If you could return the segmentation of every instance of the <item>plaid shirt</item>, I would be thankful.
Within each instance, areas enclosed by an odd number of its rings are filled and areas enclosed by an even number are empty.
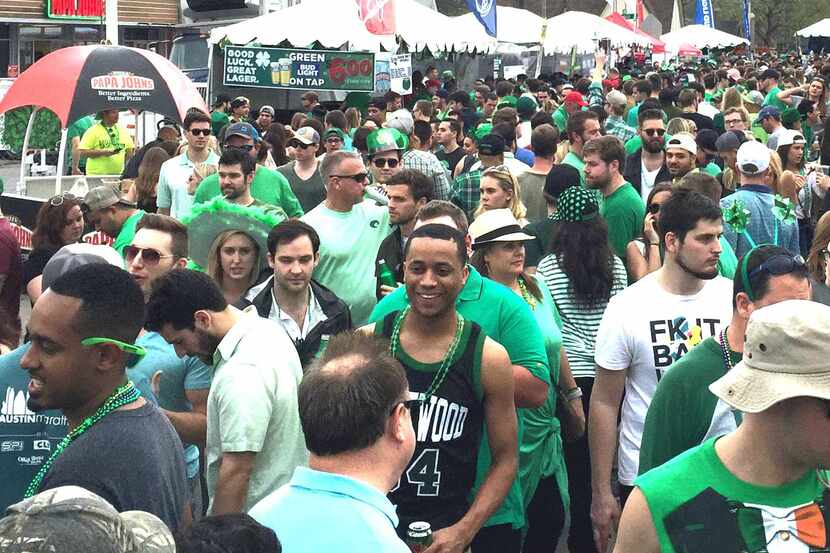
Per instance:
[[[409,150],[403,154],[402,158],[403,168],[419,171],[428,177],[432,178],[434,182],[433,197],[440,200],[446,200],[450,195],[450,183],[448,175],[443,165],[433,153],[416,150]]]
[[[620,116],[609,115],[605,122],[605,127],[606,133],[617,137],[624,143],[638,135],[637,131],[633,128],[626,124]]]
[[[471,221],[474,213],[478,207],[480,196],[480,180],[482,173],[480,170],[472,170],[459,176],[454,179],[450,201],[464,211],[469,221]]]

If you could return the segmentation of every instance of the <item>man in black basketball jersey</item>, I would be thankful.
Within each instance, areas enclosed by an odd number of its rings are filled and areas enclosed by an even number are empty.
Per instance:
[[[517,464],[517,424],[514,404],[511,362],[504,348],[486,336],[478,325],[461,317],[455,309],[456,300],[467,279],[467,253],[464,237],[459,231],[446,225],[428,224],[412,232],[406,245],[404,278],[409,302],[409,308],[390,314],[365,330],[389,337],[392,353],[405,367],[412,395],[422,403],[411,412],[416,434],[416,448],[411,462],[390,494],[400,519],[398,530],[403,536],[410,522],[425,521],[431,523],[434,540],[427,553],[462,553],[482,526],[501,504],[516,476]],[[485,420],[493,463],[472,505],[468,500],[475,479],[477,454]]]

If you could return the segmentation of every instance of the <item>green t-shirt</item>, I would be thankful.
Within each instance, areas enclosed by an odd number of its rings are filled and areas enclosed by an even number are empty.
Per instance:
[[[304,213],[288,182],[283,175],[262,165],[258,165],[250,188],[251,195],[262,202],[282,208],[289,217],[301,217]],[[221,194],[221,190],[217,172],[203,179],[197,188],[194,197],[194,204],[206,202]]]
[[[525,510],[532,500],[541,479],[555,475],[565,510],[569,511],[569,497],[560,422],[556,416],[560,363],[560,353],[562,342],[561,323],[555,303],[544,281],[540,277],[534,276],[536,283],[542,293],[543,298],[532,310],[534,318],[543,336],[550,370],[551,384],[548,389],[548,395],[543,405],[534,409],[519,408],[519,413],[523,420],[524,428],[519,457],[519,477]]]
[[[119,233],[114,242],[113,247],[123,258],[124,253],[123,251],[125,247],[131,244],[136,232],[136,226],[146,213],[142,210],[136,210],[135,213],[125,220]]]
[[[762,106],[772,105],[780,110],[778,111],[783,111],[789,107],[789,106],[777,97],[777,93],[781,92],[781,88],[776,86],[767,93],[763,102]]]
[[[81,138],[89,128],[95,124],[95,119],[91,116],[87,115],[79,119],[69,126],[67,132],[67,149],[65,163],[67,175],[71,171],[72,165],[72,139],[76,137]],[[82,173],[85,169],[87,160],[86,156],[80,156],[78,165]]]
[[[211,113],[211,126],[212,134],[218,137],[220,132],[225,126],[229,124],[229,118],[228,114],[223,111],[216,110]]]
[[[560,133],[565,133],[569,116],[563,105],[557,108],[554,112],[552,117],[555,124]]]
[[[712,437],[722,435],[736,428],[738,421],[730,408],[709,391],[708,386],[726,373],[720,343],[713,337],[708,337],[675,363],[661,378],[646,415],[640,452],[639,474],[643,474]],[[731,361],[734,365],[741,360],[742,354],[732,352]]]
[[[571,151],[569,151],[563,159],[561,164],[573,166],[579,173],[580,183],[584,189],[585,185],[586,186],[584,170],[585,164],[582,158],[578,156]]]
[[[630,126],[637,129],[639,125],[638,118],[640,104],[639,103],[629,109],[626,115],[626,123]]]
[[[722,173],[722,169],[718,165],[713,162],[710,162],[705,166],[700,169],[704,173],[712,176],[716,178]]]
[[[737,269],[738,261],[736,254],[725,236],[722,235],[719,240],[722,248],[717,267],[720,275],[733,280]]]
[[[314,280],[329,289],[349,306],[353,323],[357,326],[365,324],[377,302],[376,295],[375,263],[378,250],[382,242],[392,231],[389,221],[389,210],[384,206],[379,206],[369,200],[365,200],[347,212],[331,210],[323,202],[301,218],[314,228],[320,236],[320,260],[313,273]]]
[[[780,487],[756,486],[738,479],[724,466],[715,449],[716,437],[638,478],[635,483],[645,496],[658,537],[662,553],[737,553],[741,551],[769,552],[823,551],[826,542],[823,516],[828,504],[828,494],[814,470],[809,470],[798,480]],[[798,538],[809,534],[817,538],[817,547],[811,549]]]
[[[544,342],[539,328],[532,313],[523,299],[506,287],[490,279],[482,277],[473,267],[469,267],[470,274],[457,300],[457,310],[462,316],[479,324],[487,335],[505,347],[512,363],[526,368],[535,376],[550,385],[550,374]],[[512,484],[508,494],[497,512],[484,525],[510,524],[515,528],[523,528],[525,520],[521,489],[518,477]],[[405,287],[399,287],[377,304],[370,317],[370,322],[376,322],[389,313],[400,310],[408,304]],[[475,491],[479,488],[490,466],[489,442],[484,431],[478,458],[478,466]],[[519,416],[519,443],[522,443],[523,418]]]
[[[615,254],[622,259],[626,258],[625,252],[627,244],[641,233],[645,212],[645,207],[641,197],[630,183],[626,182],[609,196],[605,198],[600,211],[607,224],[609,229],[613,229],[609,234],[610,243]]]
[[[134,144],[127,130],[120,125],[116,124],[108,129],[99,121],[90,127],[83,135],[80,142],[80,149],[97,150],[106,150],[121,146],[121,150],[112,155],[87,159],[86,170],[87,175],[121,175],[124,168],[126,150],[134,148]]]

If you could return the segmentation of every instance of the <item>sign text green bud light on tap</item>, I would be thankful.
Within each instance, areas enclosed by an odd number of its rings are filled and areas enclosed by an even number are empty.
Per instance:
[[[225,46],[224,54],[223,84],[227,86],[311,90],[369,91],[374,91],[374,54],[365,52],[348,52],[315,50]]]

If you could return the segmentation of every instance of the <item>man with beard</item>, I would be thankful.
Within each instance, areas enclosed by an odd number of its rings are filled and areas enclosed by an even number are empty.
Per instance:
[[[167,418],[144,398],[126,374],[126,367],[145,355],[146,350],[135,344],[144,316],[144,298],[140,288],[126,271],[108,264],[91,263],[66,272],[53,282],[35,304],[28,327],[32,344],[19,363],[29,376],[27,409],[36,412],[58,408],[66,417],[69,432],[49,456],[49,447],[44,448],[48,457],[26,491],[26,497],[46,490],[69,485],[80,486],[104,498],[119,511],[146,511],[158,516],[172,529],[189,525],[188,493],[181,442]]]
[[[383,240],[379,248],[375,265],[375,271],[377,283],[377,296],[379,300],[396,288],[382,284],[380,276],[380,268],[382,261],[389,268],[397,282],[403,282],[403,250],[409,236],[414,228],[416,216],[420,208],[433,199],[433,181],[417,170],[405,169],[391,176],[386,185],[390,223],[395,226],[395,230]]]
[[[605,310],[596,339],[596,377],[590,402],[588,426],[593,488],[591,512],[597,549],[606,552],[610,535],[619,519],[620,505],[611,488],[612,462],[617,451],[621,504],[625,503],[637,475],[642,432],[647,410],[661,376],[676,361],[702,340],[716,335],[731,318],[732,282],[718,275],[717,264],[721,249],[718,238],[723,231],[720,207],[710,199],[696,192],[679,188],[660,208],[659,227],[665,250],[663,266],[613,297]],[[621,400],[622,404],[619,431],[619,449],[616,432]]]
[[[409,306],[388,314],[365,330],[390,339],[391,353],[404,365],[412,397],[421,403],[411,411],[416,433],[416,447],[409,467],[390,496],[400,518],[398,532],[403,536],[411,523],[422,520],[431,524],[434,533],[430,549],[450,553],[463,553],[483,525],[502,503],[516,475],[517,465],[517,423],[513,398],[513,382],[509,358],[505,349],[484,334],[480,326],[457,313],[455,305],[468,276],[465,236],[459,231],[445,224],[427,224],[413,231],[405,250],[405,283]],[[475,480],[477,455],[485,422],[492,461],[484,481],[471,503],[469,499]]]
[[[253,197],[250,190],[256,167],[254,160],[244,152],[234,149],[225,150],[219,160],[218,173],[222,196],[230,203],[248,207],[254,207],[266,212],[272,213],[286,220],[287,216],[281,208],[261,201]]]
[[[585,162],[585,177],[588,188],[599,190],[603,197],[600,213],[613,232],[609,233],[610,243],[615,254],[622,259],[626,258],[625,251],[628,243],[642,234],[642,222],[645,216],[645,206],[639,195],[620,173],[625,156],[623,143],[616,136],[604,136],[588,141],[583,149],[583,158]]]
[[[648,109],[639,114],[639,133],[642,143],[642,148],[635,153],[627,157],[623,175],[625,180],[630,183],[640,195],[645,202],[650,192],[656,183],[670,181],[671,176],[665,162],[664,144],[665,140],[665,124],[663,120],[663,114],[660,110]]]
[[[677,183],[687,174],[698,171],[696,165],[697,151],[698,147],[693,134],[682,132],[671,137],[666,144],[666,163],[673,183]]]
[[[147,308],[146,328],[160,333],[179,355],[194,355],[213,362],[214,372],[207,407],[206,477],[210,502],[209,515],[246,512],[269,493],[289,481],[295,468],[308,462],[298,414],[297,387],[302,377],[302,369],[295,346],[284,330],[275,322],[259,317],[253,305],[242,311],[228,304],[219,288],[209,276],[200,272],[178,269],[163,276],[155,283]]]

